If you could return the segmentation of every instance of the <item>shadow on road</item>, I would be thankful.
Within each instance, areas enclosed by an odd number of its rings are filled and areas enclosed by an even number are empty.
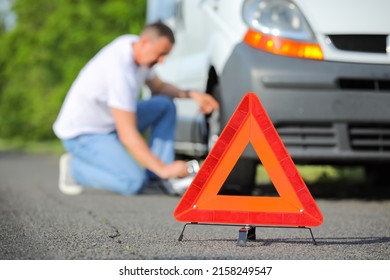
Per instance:
[[[381,244],[390,243],[390,237],[332,237],[328,238],[320,237],[322,238],[316,238],[317,245],[313,245],[312,239],[310,238],[259,238],[255,240],[248,240],[246,245],[250,246],[251,243],[256,244],[261,243],[258,245],[265,246],[270,246],[276,244],[306,244],[315,246],[336,245],[358,245],[377,244]],[[225,239],[217,238],[212,238],[208,239],[201,240],[197,239],[189,239],[181,241],[182,242],[190,243],[192,242],[196,243],[200,241],[203,242],[217,242],[215,241],[224,242],[236,242],[238,239],[231,239],[223,238]]]

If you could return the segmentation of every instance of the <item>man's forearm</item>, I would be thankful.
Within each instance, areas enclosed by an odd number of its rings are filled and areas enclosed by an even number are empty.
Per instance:
[[[163,94],[169,96],[173,98],[190,98],[189,92],[191,91],[187,90],[184,90],[172,85],[167,83],[163,83],[163,84],[160,88],[156,93],[159,94]]]
[[[128,150],[133,157],[144,167],[150,170],[159,176],[164,177],[164,175],[159,173],[163,170],[164,165],[162,161],[151,152],[145,141],[139,133],[134,133],[131,135],[127,135],[120,139],[122,143]]]

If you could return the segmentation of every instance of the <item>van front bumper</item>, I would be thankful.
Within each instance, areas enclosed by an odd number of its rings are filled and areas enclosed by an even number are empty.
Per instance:
[[[274,55],[253,48],[241,42],[236,46],[229,59],[220,78],[221,94],[221,110],[222,128],[226,124],[245,93],[254,92],[260,99],[294,161],[298,163],[324,163],[335,164],[340,163],[357,164],[390,162],[390,65],[363,64],[308,60]],[[258,159],[254,151],[249,146],[244,153],[244,157]]]

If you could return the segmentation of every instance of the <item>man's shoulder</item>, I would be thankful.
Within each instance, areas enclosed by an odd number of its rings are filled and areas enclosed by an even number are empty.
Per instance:
[[[121,65],[124,63],[129,63],[131,59],[132,48],[131,47],[132,42],[139,40],[137,35],[126,34],[117,37],[108,44],[97,53],[93,60],[96,62],[103,62],[104,65],[108,67],[110,65],[117,65],[118,63]]]
[[[131,42],[129,43],[137,41],[139,38],[139,36],[138,35],[130,34],[124,34],[122,35],[121,35],[115,38],[112,42],[112,43],[116,42],[120,43],[118,42]]]

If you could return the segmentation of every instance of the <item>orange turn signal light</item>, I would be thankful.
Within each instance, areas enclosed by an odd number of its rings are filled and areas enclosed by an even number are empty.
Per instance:
[[[310,59],[323,60],[323,54],[321,49],[319,45],[314,43],[302,42],[289,39],[279,38],[281,37],[267,35],[253,30],[249,29],[246,34],[244,38],[244,42],[251,46],[274,54],[287,56],[294,57]]]

